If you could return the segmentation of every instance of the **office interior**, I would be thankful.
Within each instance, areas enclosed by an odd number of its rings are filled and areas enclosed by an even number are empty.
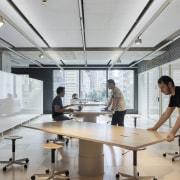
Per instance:
[[[11,142],[3,137],[11,135],[19,135],[24,137],[16,142],[16,154],[20,157],[29,157],[29,163],[27,169],[22,166],[14,165],[7,168],[6,173],[2,169],[4,165],[0,163],[0,179],[13,180],[23,180],[30,179],[31,175],[42,172],[50,166],[50,152],[42,147],[47,139],[56,137],[56,135],[21,127],[22,124],[47,122],[52,120],[51,113],[52,101],[56,94],[56,88],[64,85],[66,92],[63,103],[69,105],[72,93],[76,93],[88,102],[101,102],[106,104],[111,94],[106,85],[107,79],[114,79],[117,87],[121,89],[125,97],[127,108],[127,114],[125,118],[125,127],[134,128],[134,119],[129,115],[139,114],[136,128],[146,129],[153,126],[167,107],[169,102],[169,96],[163,94],[158,90],[157,81],[160,76],[167,75],[172,77],[176,86],[180,86],[179,70],[180,64],[180,24],[178,20],[180,16],[180,0],[140,0],[136,1],[126,0],[67,0],[0,0],[0,113],[0,161],[11,157]],[[133,173],[132,164],[133,160],[132,151],[126,153],[126,149],[114,146],[104,145],[104,172],[101,176],[87,177],[78,175],[78,139],[72,138],[67,146],[65,145],[62,151],[62,160],[56,159],[56,164],[59,169],[66,168],[70,170],[70,179],[77,180],[110,180],[117,179],[115,175],[119,171]],[[142,151],[138,152],[138,165],[139,173],[145,175],[155,175],[158,180],[180,180],[180,162],[178,158],[172,162],[172,155],[163,156],[164,152],[180,153],[177,137],[171,144],[165,141],[148,147]],[[158,131],[169,132],[175,123],[179,110],[175,110],[169,119]],[[110,126],[111,115],[99,115],[96,122]],[[81,117],[75,117],[81,121]]]

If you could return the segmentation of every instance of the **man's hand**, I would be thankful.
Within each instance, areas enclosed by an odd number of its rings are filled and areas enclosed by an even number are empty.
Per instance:
[[[70,108],[65,110],[67,110],[67,112],[74,112],[74,109]]]
[[[156,131],[157,129],[153,127],[152,128],[148,128],[147,130]]]
[[[73,106],[73,104],[68,104],[70,105],[66,105],[65,108]]]
[[[108,107],[106,107],[101,110],[103,111],[108,111]]]
[[[173,141],[175,137],[175,135],[171,132],[170,132],[167,137],[166,140],[169,142]]]

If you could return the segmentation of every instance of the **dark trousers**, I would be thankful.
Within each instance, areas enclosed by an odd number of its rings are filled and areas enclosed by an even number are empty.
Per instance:
[[[65,120],[69,120],[71,119],[63,114],[60,115],[52,119],[55,121],[61,121]],[[63,136],[61,135],[57,135],[57,137],[59,140],[63,139]]]
[[[52,119],[55,121],[61,121],[65,120],[69,120],[71,119],[67,116],[63,114],[60,115]]]
[[[115,111],[112,117],[111,125],[125,126],[124,125],[124,117],[126,113],[126,109],[125,111]]]

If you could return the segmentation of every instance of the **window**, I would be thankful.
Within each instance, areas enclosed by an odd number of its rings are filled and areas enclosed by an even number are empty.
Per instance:
[[[79,94],[79,71],[77,70],[65,70],[67,71],[54,70],[53,73],[53,94],[54,98],[56,95],[56,91],[57,87],[61,86],[65,87],[65,97],[63,99],[63,104],[69,104],[72,97],[72,94],[75,93]]]
[[[56,88],[60,86],[64,86],[65,88],[65,96],[63,99],[63,104],[69,104],[70,102],[71,97],[73,93],[77,93],[78,94],[80,98],[84,98],[88,101],[97,101],[106,103],[107,102],[107,70],[65,70],[61,72],[60,70],[54,70],[53,73],[54,78],[53,79],[53,85],[54,92],[53,90],[53,95],[56,96]],[[119,87],[124,95],[127,109],[134,109],[134,71],[132,70],[113,70],[109,72],[109,77],[108,79],[111,78],[115,80],[117,88],[118,87]]]
[[[86,98],[87,101],[99,101],[106,102],[106,71],[104,70],[82,70],[79,72],[81,72],[80,93],[80,94],[82,98]]]

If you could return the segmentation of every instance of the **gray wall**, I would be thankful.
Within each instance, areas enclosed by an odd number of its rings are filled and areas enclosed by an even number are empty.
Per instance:
[[[168,48],[167,52],[166,52],[162,55],[161,55],[154,59],[150,61],[142,61],[142,62],[138,64],[138,73],[144,72],[156,67],[167,63],[175,60],[179,58],[180,58],[180,39],[177,40],[168,46]]]

